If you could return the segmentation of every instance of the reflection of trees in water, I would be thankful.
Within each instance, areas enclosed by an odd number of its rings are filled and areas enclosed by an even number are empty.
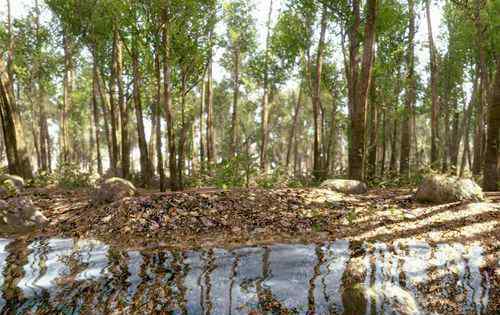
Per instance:
[[[481,268],[483,257],[481,246],[443,245],[432,247],[425,243],[391,244],[378,243],[366,246],[359,255],[352,255],[348,243],[339,241],[312,246],[296,245],[278,245],[235,249],[230,251],[219,249],[177,252],[161,251],[130,251],[96,242],[74,242],[70,240],[51,240],[28,243],[18,240],[6,245],[5,262],[1,267],[5,279],[1,290],[5,305],[1,313],[23,312],[44,313],[70,312],[93,313],[121,312],[126,313],[171,312],[179,314],[246,314],[252,311],[278,313],[346,313],[353,312],[388,313],[402,310],[397,308],[400,303],[412,304],[424,311],[431,309],[442,310],[443,305],[435,300],[448,301],[465,312],[487,313],[486,305],[490,287],[490,280]]]
[[[5,262],[6,264],[3,269],[4,279],[2,290],[2,295],[5,301],[5,304],[3,308],[3,313],[9,314],[15,311],[21,303],[22,299],[22,293],[17,284],[19,280],[24,277],[24,272],[22,267],[27,263],[28,254],[29,254],[27,249],[28,243],[22,240],[15,240],[9,244],[6,248],[8,255]]]

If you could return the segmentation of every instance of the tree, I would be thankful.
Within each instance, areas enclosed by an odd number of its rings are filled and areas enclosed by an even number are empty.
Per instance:
[[[360,70],[358,72],[358,33],[361,19],[360,14],[359,0],[353,0],[354,23],[351,26],[349,34],[350,44],[350,56],[348,84],[352,112],[351,123],[351,144],[349,150],[349,165],[348,176],[354,179],[363,180],[365,175],[364,158],[365,160],[365,128],[366,122],[365,117],[367,102],[368,91],[371,83],[371,74],[373,59],[373,49],[375,37],[375,24],[377,9],[377,0],[367,0],[366,5],[366,11],[367,13],[364,32],[363,51]]]
[[[500,124],[500,54],[497,53],[496,60],[496,72],[494,84],[492,88],[491,99],[488,114],[488,129],[485,159],[484,166],[484,171],[483,188],[487,191],[496,191],[498,188],[497,184],[498,178],[498,166],[500,146],[499,140]]]
[[[401,145],[400,168],[399,172],[401,176],[409,177],[410,173],[410,165],[411,131],[410,116],[415,105],[416,97],[416,85],[414,65],[414,47],[415,25],[414,0],[409,0],[408,5],[408,14],[409,18],[408,33],[408,41],[406,61],[406,82],[405,86],[406,90],[405,95],[405,105],[402,117],[401,134]]]
[[[9,75],[6,69],[6,65],[0,54],[0,115],[4,137],[4,142],[6,147],[9,173],[19,175],[27,179],[33,178],[33,176],[29,153],[24,140],[24,135],[22,123],[16,106],[14,95],[10,91],[9,87],[11,83]]]
[[[438,97],[438,77],[437,52],[434,44],[432,26],[430,14],[430,0],[426,0],[426,10],[428,33],[430,63],[430,69],[431,75],[430,79],[431,97],[431,156],[430,160],[432,168],[437,168],[439,160],[438,144],[439,134],[439,106],[440,106]]]
[[[255,48],[255,21],[251,14],[252,14],[253,7],[249,5],[247,1],[236,0],[236,1],[226,2],[224,6],[224,21],[227,28],[226,32],[225,45],[227,45],[228,50],[226,58],[231,61],[228,67],[232,74],[233,86],[233,99],[231,121],[230,152],[230,157],[236,156],[238,151],[237,146],[239,142],[239,128],[238,107],[240,95],[241,71],[245,61],[246,56],[251,53]]]

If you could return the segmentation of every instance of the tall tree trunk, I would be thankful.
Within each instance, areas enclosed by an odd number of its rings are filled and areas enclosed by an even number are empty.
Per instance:
[[[73,56],[73,42],[65,30],[63,35],[64,57],[64,67],[63,90],[63,101],[60,116],[61,114],[60,121],[61,128],[60,137],[60,161],[64,164],[70,162],[69,157],[70,153],[69,148],[69,143],[68,116],[68,112],[72,106],[73,80],[74,71]]]
[[[41,163],[41,170],[48,173],[48,140],[47,142],[48,133],[47,122],[45,108],[45,103],[44,105],[45,97],[43,87],[39,86],[38,91],[38,106],[39,110],[38,115],[38,122],[40,130],[39,135],[39,140]]]
[[[377,0],[367,0],[367,16],[365,24],[362,61],[360,73],[356,76],[360,79],[355,81],[353,94],[354,99],[351,123],[351,151],[349,155],[349,177],[353,179],[363,180],[365,176],[364,168],[365,148],[365,139],[366,111],[368,91],[371,83],[371,78],[373,58],[374,53],[373,49],[375,37],[375,25],[377,6]],[[359,15],[359,1],[354,1],[357,5],[356,14]]]
[[[167,138],[169,158],[170,189],[175,190],[179,189],[177,166],[177,160],[174,127],[174,122],[172,109],[171,86],[171,57],[170,50],[171,48],[170,27],[166,11],[163,16],[162,38],[163,68],[164,102],[167,127]]]
[[[9,172],[23,177],[30,180],[33,176],[29,152],[24,140],[24,135],[22,123],[15,102],[14,95],[9,92],[10,80],[5,64],[1,56],[0,57],[0,114],[7,154]]]
[[[269,79],[270,45],[271,21],[271,16],[272,10],[273,0],[269,0],[269,7],[267,25],[266,47],[265,56],[264,74],[263,91],[261,114],[261,133],[260,156],[260,172],[267,172],[267,153],[268,131],[268,117],[269,113],[268,109],[269,95]]]
[[[302,81],[299,86],[299,90],[294,111],[293,119],[292,124],[290,131],[287,149],[286,158],[286,168],[288,171],[290,161],[292,148],[296,147],[295,146],[294,142],[296,141],[295,137],[296,138],[295,134],[296,132],[299,119],[299,115],[301,106],[303,90],[302,87]]]
[[[431,76],[430,80],[431,88],[431,154],[431,168],[438,169],[439,157],[438,147],[439,131],[438,129],[439,119],[438,86],[438,73],[437,62],[436,49],[434,45],[431,20],[430,13],[430,0],[426,0],[426,8],[427,22],[428,32],[429,48],[430,62]]]
[[[186,80],[186,74],[183,70],[184,73],[182,73],[180,98],[181,112],[181,127],[178,146],[177,169],[178,174],[177,175],[177,189],[183,190],[184,186],[184,179],[183,181],[185,166],[186,142],[187,142],[188,132],[190,128],[190,124],[186,120],[185,114],[186,98],[187,93],[186,88],[187,83]]]
[[[128,133],[129,123],[129,108],[128,103],[125,97],[123,81],[122,77],[123,73],[123,44],[118,34],[116,34],[116,52],[115,50],[116,71],[115,76],[118,93],[118,100],[120,117],[121,145],[121,174],[123,178],[130,179],[130,141]]]
[[[376,175],[377,163],[378,135],[378,128],[379,116],[378,112],[375,85],[373,81],[370,88],[370,105],[369,103],[370,110],[370,124],[369,133],[370,139],[368,149],[368,163],[367,175],[369,179],[373,179]]]
[[[393,124],[391,140],[391,152],[389,166],[389,170],[391,174],[391,176],[393,176],[397,175],[397,166],[396,168],[398,157],[398,153],[397,146],[398,142],[399,118],[397,114],[398,113],[394,113]]]
[[[110,101],[104,87],[100,73],[99,68],[97,68],[97,75],[96,80],[97,87],[101,101],[101,106],[104,122],[103,127],[108,150],[108,157],[110,164],[111,173],[115,175],[115,171],[114,164],[115,166],[114,153],[114,149],[112,133],[113,133],[113,129],[110,130],[109,127],[113,121],[110,112]],[[97,61],[94,57],[94,60],[97,64]]]
[[[320,119],[321,97],[321,80],[324,52],[324,43],[326,34],[327,22],[327,14],[328,14],[326,5],[323,5],[322,14],[320,25],[320,34],[316,56],[316,70],[313,85],[312,101],[313,111],[314,141],[313,139],[313,176],[319,180],[324,178],[326,174],[324,174],[322,164],[322,155],[320,135],[322,134],[321,128],[322,124]]]
[[[486,41],[484,37],[484,24],[481,18],[481,10],[484,2],[479,0],[474,0],[474,22],[476,34],[475,35],[476,44],[479,54],[479,78],[480,80],[478,92],[478,98],[476,104],[475,119],[474,154],[472,173],[475,175],[479,175],[483,166],[484,158],[483,153],[485,133],[484,127],[485,123],[484,114],[487,105],[486,103],[488,87],[487,56],[485,45]]]
[[[212,75],[212,56],[210,53],[210,58],[207,71],[206,96],[206,127],[207,157],[207,169],[209,174],[212,175],[213,168],[215,160],[215,134],[213,122],[213,98]]]
[[[452,126],[452,131],[450,137],[449,149],[450,155],[450,165],[452,169],[453,174],[457,174],[458,166],[458,156],[460,144],[461,138],[460,140],[459,119],[460,119],[458,110],[457,105],[457,101],[455,100],[451,109],[453,113]]]
[[[382,126],[381,153],[382,153],[380,161],[380,177],[383,177],[385,174],[386,155],[387,149],[387,111],[383,106],[382,109],[381,116]]]
[[[329,134],[328,139],[327,150],[326,148],[327,156],[326,165],[325,167],[329,173],[325,175],[327,175],[333,172],[335,168],[335,155],[337,144],[336,139],[337,141],[337,118],[336,120],[337,113],[337,109],[338,95],[335,89],[332,93],[332,103],[331,122]]]
[[[479,66],[480,65],[476,64],[475,75],[474,75],[472,92],[470,100],[468,106],[464,109],[464,113],[462,119],[462,130],[461,137],[463,140],[463,152],[459,174],[459,177],[462,177],[464,174],[466,162],[470,153],[469,142],[469,137],[471,118],[472,112],[474,105],[477,101],[478,96],[479,72]],[[470,157],[469,160],[470,163]]]
[[[205,149],[204,126],[204,119],[205,109],[204,111],[205,103],[206,86],[205,83],[206,72],[201,82],[200,106],[199,117],[199,143],[200,165],[200,172],[201,174],[205,174],[206,169],[205,164]]]
[[[150,119],[151,123],[151,127],[148,144],[148,152],[149,158],[151,165],[151,170],[152,174],[155,174],[156,170],[156,135],[156,126],[157,120],[156,115],[157,117],[156,104],[156,100],[150,100],[150,106],[151,114]]]
[[[233,68],[234,66],[233,81],[233,105],[231,125],[231,136],[230,153],[230,157],[236,156],[238,151],[237,147],[238,141],[239,132],[238,127],[238,111],[239,91],[240,77],[239,79],[240,73],[240,50],[237,46],[234,51],[234,61]]]
[[[97,170],[99,175],[103,175],[103,170],[102,159],[100,149],[100,141],[99,114],[97,101],[98,87],[97,66],[95,58],[95,51],[94,54],[93,70],[92,93],[92,101],[93,121],[95,133],[96,154],[97,164]]]
[[[414,76],[414,47],[415,25],[414,2],[413,0],[409,0],[408,4],[409,8],[409,34],[407,51],[406,62],[407,72],[405,86],[406,91],[405,96],[405,107],[402,115],[401,134],[401,140],[400,171],[400,176],[406,177],[410,177],[410,156],[411,130],[412,132],[411,123],[411,115],[416,98],[416,82]]]
[[[116,90],[115,90],[118,73],[116,69],[117,43],[118,38],[115,31],[113,42],[112,63],[111,75],[109,87],[109,113],[111,125],[111,135],[112,149],[111,170],[114,175],[118,175],[118,170],[119,152],[117,135],[118,123],[117,119],[116,100],[115,98]]]
[[[484,165],[483,189],[487,191],[496,191],[498,188],[497,184],[498,180],[498,164],[500,148],[499,140],[500,122],[500,53],[497,52],[496,61],[496,72],[494,85],[492,86],[491,99],[488,111],[488,121],[487,136],[486,151]]]
[[[159,176],[160,182],[160,191],[164,192],[166,189],[166,185],[164,169],[162,149],[161,132],[161,72],[160,51],[159,47],[155,47],[155,53],[154,60],[155,64],[156,94],[155,110],[156,116],[153,118],[156,120],[155,127],[156,146],[157,166],[157,171]]]
[[[14,82],[13,62],[14,54],[14,37],[12,33],[12,23],[11,4],[10,0],[7,0],[7,28],[8,44],[7,61],[6,70],[10,78],[9,93],[13,95],[14,93],[14,88],[13,90]]]
[[[133,78],[133,94],[134,104],[137,126],[139,150],[140,150],[140,161],[141,175],[144,186],[149,187],[151,182],[152,175],[151,162],[149,159],[148,149],[146,139],[144,128],[143,115],[142,111],[141,90],[142,81],[141,72],[139,64],[139,53],[137,45],[138,38],[133,40],[132,47],[132,56]],[[139,36],[136,33],[135,36]]]

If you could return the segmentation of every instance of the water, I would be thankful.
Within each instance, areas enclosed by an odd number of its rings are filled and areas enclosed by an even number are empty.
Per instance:
[[[453,314],[487,314],[493,312],[488,307],[490,293],[499,288],[492,288],[488,274],[483,270],[484,250],[479,245],[467,246],[456,243],[433,246],[421,241],[363,244],[354,244],[341,240],[320,244],[285,245],[280,244],[258,247],[248,247],[229,250],[216,248],[204,251],[131,250],[110,246],[94,240],[50,239],[29,242],[0,239],[0,314],[142,314],[146,313],[175,314]]]

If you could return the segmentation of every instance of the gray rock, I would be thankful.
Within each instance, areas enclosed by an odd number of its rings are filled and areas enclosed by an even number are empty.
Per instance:
[[[1,199],[5,199],[17,196],[19,194],[20,190],[13,180],[9,179],[4,179],[6,180],[0,181],[0,197]]]
[[[366,193],[368,189],[366,184],[360,181],[355,180],[337,179],[328,179],[323,182],[320,186],[322,188],[329,189],[338,192],[349,194],[362,194]]]
[[[131,197],[135,195],[136,191],[135,187],[130,181],[117,177],[113,177],[108,179],[107,179],[102,183],[98,189],[94,191],[92,198],[92,203],[95,205],[110,203],[115,202],[127,197]]]
[[[15,197],[7,200],[0,200],[0,229],[2,232],[13,233],[18,233],[27,232],[42,227],[48,223],[49,221],[42,213],[39,208],[35,207],[30,199],[25,197]]]
[[[461,179],[453,176],[433,175],[426,178],[419,187],[416,193],[416,200],[420,202],[441,203],[445,203],[463,201],[480,201],[484,199],[484,196],[481,187],[471,179]]]
[[[20,190],[24,188],[25,184],[25,182],[23,178],[19,176],[15,175],[6,174],[2,174],[1,176],[0,174],[0,182],[5,182],[3,181],[10,180],[16,187],[16,188]]]

